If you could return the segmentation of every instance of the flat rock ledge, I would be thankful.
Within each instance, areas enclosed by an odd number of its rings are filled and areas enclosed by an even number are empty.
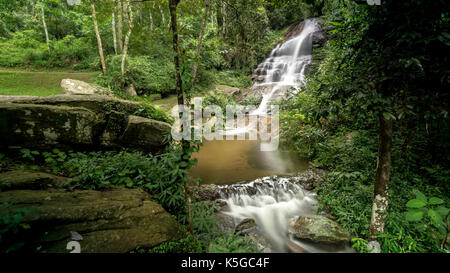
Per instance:
[[[166,146],[164,142],[166,134],[170,133],[171,125],[167,123],[135,115],[143,106],[139,103],[117,99],[112,97],[96,95],[56,95],[47,97],[5,96],[0,96],[0,129],[2,133],[0,137],[0,149],[10,146],[19,146],[34,149],[44,149],[51,147],[93,149],[104,148],[108,149],[131,148],[145,152],[158,153],[163,151]]]
[[[58,187],[59,183],[66,179],[43,173],[15,171],[0,174],[0,183],[10,185],[0,193],[0,199],[2,214],[13,214],[19,210],[25,210],[19,223],[29,225],[29,228],[13,236],[5,236],[1,248],[16,243],[8,240],[18,240],[26,244],[19,250],[24,252],[69,253],[68,244],[75,241],[79,243],[81,253],[127,253],[139,247],[144,248],[150,248],[165,242],[176,241],[186,237],[188,233],[177,221],[158,204],[152,201],[149,194],[141,190],[125,189],[113,189],[104,191],[82,190],[69,191]],[[11,204],[5,207],[4,202]]]

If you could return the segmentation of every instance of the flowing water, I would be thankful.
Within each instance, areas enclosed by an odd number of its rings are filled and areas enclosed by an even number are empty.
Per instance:
[[[266,176],[277,175],[293,175],[308,168],[308,163],[300,158],[294,152],[284,151],[265,152],[260,150],[259,141],[237,140],[205,142],[199,153],[193,156],[198,159],[198,164],[192,170],[191,174],[195,177],[201,178],[204,183],[219,184],[222,191],[222,197],[227,203],[227,209],[224,213],[232,217],[236,223],[246,218],[254,219],[261,233],[267,240],[266,250],[274,252],[286,252],[290,248],[286,245],[294,244],[309,252],[317,252],[330,251],[330,249],[324,249],[320,246],[295,240],[288,235],[288,222],[294,220],[300,216],[316,214],[316,203],[315,194],[305,190],[291,178],[272,178]],[[304,20],[303,28],[298,35],[278,45],[264,62],[259,65],[255,71],[257,78],[252,89],[262,93],[262,100],[258,108],[249,114],[264,116],[270,102],[285,98],[299,92],[304,83],[305,72],[312,60],[312,34],[318,30],[318,25],[315,19]],[[228,134],[243,131],[247,128],[235,128],[224,133]],[[255,180],[246,184],[230,184],[250,180]]]

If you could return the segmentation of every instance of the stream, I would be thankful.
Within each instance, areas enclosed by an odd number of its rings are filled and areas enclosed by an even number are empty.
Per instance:
[[[198,164],[190,170],[192,176],[201,179],[204,184],[217,184],[220,190],[221,199],[226,202],[220,213],[232,221],[235,226],[247,219],[253,219],[256,225],[248,233],[265,252],[349,252],[351,248],[341,246],[336,248],[297,240],[290,236],[288,230],[290,221],[294,221],[300,216],[314,215],[317,213],[315,193],[306,190],[298,181],[298,176],[309,168],[308,162],[304,159],[300,158],[297,153],[279,149],[275,151],[261,151],[259,140],[215,140],[204,141],[200,151],[192,156],[198,159]],[[259,106],[250,115],[264,116],[270,103],[281,99],[285,99],[300,91],[304,84],[305,72],[312,61],[312,35],[320,29],[316,19],[306,19],[303,24],[298,34],[277,46],[266,60],[259,65],[255,71],[256,79],[251,89],[262,94],[262,100]],[[231,130],[239,131],[246,130],[246,128],[235,128]]]

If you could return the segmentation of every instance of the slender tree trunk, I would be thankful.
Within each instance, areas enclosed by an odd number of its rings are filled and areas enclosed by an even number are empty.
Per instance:
[[[154,22],[152,13],[155,8],[155,1],[153,1],[152,9],[149,10],[149,14],[150,26],[150,32],[153,32],[154,28]]]
[[[45,18],[44,5],[42,1],[41,3],[41,13],[42,21],[45,33],[46,38],[46,42],[48,49],[49,52],[50,50],[50,41],[47,27]]]
[[[130,3],[130,0],[126,0],[126,3],[129,15],[127,17],[129,21],[129,27],[125,38],[122,55],[121,70],[121,74],[124,75],[125,71],[125,64],[126,60],[129,41],[132,32],[133,26],[133,15]]]
[[[182,86],[182,81],[180,71],[180,56],[178,35],[177,24],[177,19],[176,10],[180,0],[170,0],[169,8],[170,8],[171,23],[171,27],[173,48],[175,54],[174,59],[175,70],[176,84],[176,88],[178,99],[178,105],[184,105],[184,100]]]
[[[198,69],[198,57],[199,59],[204,33],[205,27],[208,19],[208,15],[210,6],[209,4],[209,0],[205,0],[205,10],[203,19],[199,36],[197,45],[196,54],[196,59],[193,65],[192,73],[191,88],[193,88],[195,83],[196,78]]]
[[[225,35],[226,33],[226,7],[224,2],[223,5],[221,9],[222,19],[222,34]]]
[[[123,27],[122,20],[123,22],[122,17],[123,11],[122,4],[122,0],[118,0],[118,40],[120,52],[121,54],[123,50],[123,35],[122,31]]]
[[[159,5],[160,12],[161,14],[163,26],[164,24],[165,26],[166,22],[164,11],[161,5]]]
[[[98,49],[101,63],[102,67],[102,71],[105,76],[106,73],[106,65],[105,61],[102,47],[102,43],[98,27],[98,25],[96,17],[95,5],[94,2],[91,2],[92,14],[95,31],[98,45]]]
[[[378,233],[384,233],[385,221],[385,214],[387,210],[388,202],[388,186],[390,178],[391,155],[392,137],[392,119],[387,120],[382,115],[379,119],[379,133],[378,156],[378,162],[375,180],[372,213],[369,234],[369,241],[376,241]]]
[[[115,54],[118,54],[117,48],[117,44],[116,29],[115,18],[115,14],[113,11],[112,16],[112,28],[113,40],[114,50]]]

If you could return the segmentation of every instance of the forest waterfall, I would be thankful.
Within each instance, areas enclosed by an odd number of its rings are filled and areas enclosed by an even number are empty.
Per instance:
[[[266,251],[275,252],[283,252],[290,251],[288,245],[294,244],[308,252],[320,252],[324,251],[311,244],[297,241],[288,235],[288,223],[299,217],[316,214],[316,201],[314,193],[304,190],[300,185],[296,183],[295,178],[264,177],[245,184],[237,184],[226,186],[221,186],[222,192],[222,198],[227,202],[227,209],[224,213],[232,217],[236,223],[248,218],[254,220],[262,236],[267,240],[268,244],[264,246]],[[262,101],[258,108],[249,114],[265,116],[269,102],[290,96],[298,92],[305,83],[305,71],[312,61],[312,45],[314,32],[321,31],[315,19],[307,19],[296,28],[301,28],[299,34],[280,44],[272,51],[269,57],[255,69],[256,81],[251,89],[262,92]],[[234,133],[240,130],[230,131]]]

